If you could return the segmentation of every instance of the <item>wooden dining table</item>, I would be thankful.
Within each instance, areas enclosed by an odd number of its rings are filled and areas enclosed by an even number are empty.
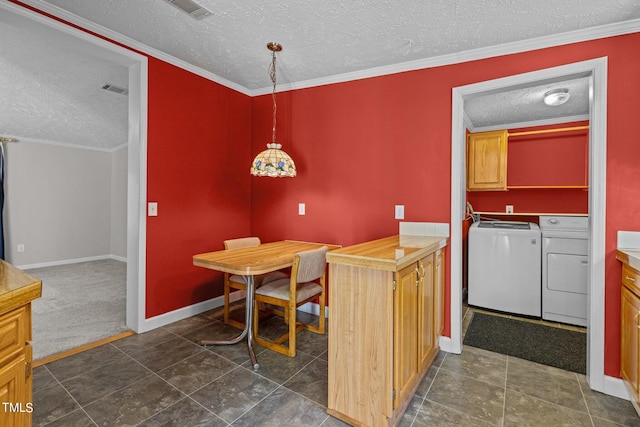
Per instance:
[[[253,312],[255,285],[254,276],[291,267],[296,254],[300,252],[317,249],[326,246],[331,250],[341,247],[336,245],[288,240],[284,240],[247,247],[231,249],[193,255],[193,264],[200,267],[232,274],[242,275],[247,283],[245,317],[245,326],[241,334],[234,338],[226,341],[214,340],[202,340],[201,345],[230,345],[238,343],[247,337],[247,346],[254,370],[260,368],[253,348]]]

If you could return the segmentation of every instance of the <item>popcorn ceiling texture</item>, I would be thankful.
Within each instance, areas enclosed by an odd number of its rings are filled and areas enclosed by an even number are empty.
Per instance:
[[[164,52],[200,67],[249,89],[265,88],[270,82],[264,68],[268,66],[269,54],[265,46],[268,41],[280,42],[285,48],[279,56],[282,82],[297,82],[468,50],[581,29],[640,17],[640,9],[637,0],[493,0],[402,0],[327,0],[323,1],[223,0],[196,0],[213,14],[197,21],[164,0],[47,0],[47,2]]]
[[[50,30],[33,26],[29,21],[22,18],[0,13],[0,86],[2,90],[2,109],[0,115],[0,134],[32,139],[90,146],[95,148],[108,149],[127,143],[128,121],[128,98],[106,91],[100,88],[107,82],[123,87],[128,87],[128,68],[95,56],[89,49],[95,49],[66,35],[52,35]]]
[[[446,55],[577,30],[640,18],[640,6],[636,0],[493,0],[407,0],[403,1],[383,0],[272,1],[198,0],[201,5],[212,11],[212,15],[197,21],[164,0],[23,0],[73,21],[73,15],[102,26],[106,35],[118,33],[138,43],[183,61],[242,88],[249,93],[271,88],[267,69],[271,58],[265,44],[274,40],[285,47],[278,55],[278,85],[299,83]],[[110,149],[127,142],[127,97],[99,89],[106,83],[128,87],[127,67],[96,54],[95,46],[0,10],[0,78],[4,103],[0,121],[0,134]],[[485,110],[475,126],[486,126],[489,112]],[[505,113],[515,111],[510,97],[501,109]],[[572,107],[577,108],[580,97],[572,95]]]

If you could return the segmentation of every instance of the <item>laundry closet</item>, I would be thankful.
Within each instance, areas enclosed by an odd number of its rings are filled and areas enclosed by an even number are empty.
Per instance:
[[[588,249],[589,227],[588,209],[589,189],[589,121],[580,121],[537,127],[499,130],[467,134],[467,215],[463,229],[469,229],[462,246],[465,250],[464,285],[469,306],[578,326],[587,326]]]

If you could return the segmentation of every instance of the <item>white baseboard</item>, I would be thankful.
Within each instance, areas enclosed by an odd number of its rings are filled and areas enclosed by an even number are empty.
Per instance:
[[[460,352],[456,352],[452,351],[452,342],[450,337],[442,336],[438,338],[438,344],[440,348],[440,350],[450,353],[459,353]]]
[[[23,265],[15,265],[19,269],[24,270],[47,267],[71,264],[85,262],[95,261],[107,259],[112,259],[123,262],[127,263],[127,258],[114,255],[100,255],[98,256],[87,257],[79,258],[53,261],[49,262]]]
[[[111,255],[107,257],[111,259],[112,259],[126,263],[127,261],[127,257],[124,257],[115,255]]]
[[[318,316],[319,314],[319,304],[315,303],[306,303],[298,308],[300,311]],[[329,314],[329,307],[325,306],[325,317],[328,318]]]
[[[139,333],[147,332],[160,327],[197,315],[215,308],[221,307],[224,303],[224,297],[220,296],[215,298],[195,304],[144,320],[142,327]],[[319,315],[319,305],[314,303],[307,303],[299,308],[298,310],[316,315]],[[235,291],[230,294],[230,301],[234,302],[245,298],[245,291]],[[328,306],[325,309],[326,316],[328,317]]]
[[[610,377],[605,375],[604,378],[604,388],[603,393],[609,395],[622,399],[627,400],[631,400],[629,392],[624,382],[621,378]]]
[[[141,329],[139,333],[147,332],[193,316],[210,310],[222,306],[224,302],[223,296],[215,298],[185,307],[147,319],[143,321]]]
[[[193,316],[220,307],[224,305],[224,296],[220,296],[215,298],[198,303],[150,318],[144,320],[142,327],[139,333],[151,331],[152,330]],[[235,291],[230,294],[230,303],[245,298],[245,291]]]

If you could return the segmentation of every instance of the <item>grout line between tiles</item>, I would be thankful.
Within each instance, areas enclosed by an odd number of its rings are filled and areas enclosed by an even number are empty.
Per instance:
[[[434,401],[425,397],[424,401],[428,401],[433,404],[443,407],[460,414],[464,415],[464,416],[472,418],[485,425],[488,426],[492,425],[492,424],[479,418],[469,414],[465,412],[442,403]]]
[[[507,356],[507,357],[505,365],[504,386],[503,407],[502,422],[502,426],[504,427],[505,426],[506,418],[506,410],[507,392],[508,376],[509,370],[510,356]]]
[[[84,408],[69,391],[59,380],[55,375],[49,371],[56,381],[63,389],[68,395],[75,403],[78,407],[78,409],[65,414],[59,417],[54,420],[48,422],[44,425],[50,424],[63,418],[79,410],[85,413],[90,420],[97,426],[97,424],[93,418],[88,414]]]

